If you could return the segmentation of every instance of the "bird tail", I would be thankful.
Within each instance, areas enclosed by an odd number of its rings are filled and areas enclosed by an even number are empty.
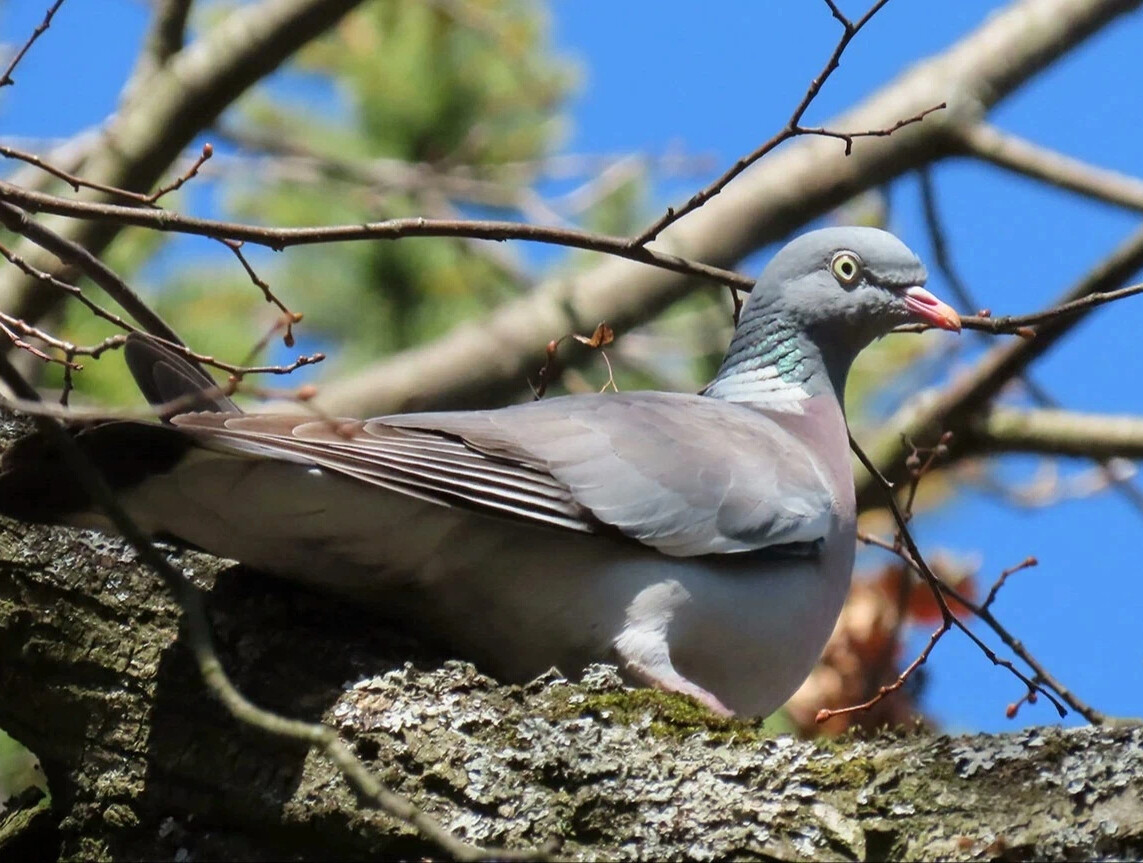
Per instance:
[[[159,409],[159,414],[164,420],[177,413],[196,411],[206,411],[240,413],[240,409],[220,390],[218,384],[199,367],[166,345],[149,336],[138,333],[128,335],[124,353],[128,367],[140,390],[149,403]]]
[[[115,491],[129,489],[153,474],[170,470],[193,444],[192,439],[164,421],[177,413],[193,411],[240,412],[204,371],[167,346],[145,335],[129,334],[125,348],[125,360],[139,388],[164,422],[102,421],[72,424],[68,427],[77,445]],[[91,511],[92,500],[69,468],[53,436],[35,431],[9,445],[0,456],[0,514],[25,521],[56,523],[70,521],[70,516]]]

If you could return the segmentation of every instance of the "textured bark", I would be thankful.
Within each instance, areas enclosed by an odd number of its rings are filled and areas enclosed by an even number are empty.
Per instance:
[[[1032,729],[1016,735],[949,737],[905,733],[842,743],[813,744],[770,735],[759,722],[714,720],[678,697],[624,689],[608,669],[597,669],[576,685],[552,675],[525,687],[502,687],[464,663],[439,661],[432,650],[377,626],[369,614],[202,555],[181,553],[177,563],[200,583],[211,585],[212,616],[220,655],[240,686],[259,703],[296,717],[327,720],[389,784],[474,841],[520,848],[555,836],[565,840],[561,857],[584,859],[846,858],[850,859],[1138,857],[1143,854],[1143,732],[1138,729]],[[51,786],[53,807],[0,822],[0,854],[18,848],[22,857],[106,859],[313,859],[435,856],[432,848],[405,827],[361,808],[329,762],[237,724],[205,691],[178,637],[179,610],[120,540],[89,533],[0,523],[0,725],[40,754]]]

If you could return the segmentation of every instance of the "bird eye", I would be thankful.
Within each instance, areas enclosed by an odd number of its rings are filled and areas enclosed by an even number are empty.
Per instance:
[[[853,252],[844,251],[836,253],[831,262],[831,270],[837,281],[846,286],[852,285],[860,278],[862,269],[860,259]]]

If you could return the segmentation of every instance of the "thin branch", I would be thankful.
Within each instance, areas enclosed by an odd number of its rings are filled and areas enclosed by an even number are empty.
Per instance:
[[[833,16],[841,23],[843,31],[824,67],[810,83],[790,118],[782,129],[754,151],[738,160],[716,180],[695,194],[683,205],[677,209],[669,208],[666,213],[631,241],[632,246],[641,247],[655,239],[663,230],[689,213],[699,208],[722,191],[726,186],[747,168],[786,141],[799,135],[815,133],[800,126],[803,116],[826,82],[839,65],[841,56],[856,35],[889,0],[877,0],[855,24],[842,14],[832,0],[825,0]],[[847,145],[847,155],[850,148],[850,141]]]
[[[51,175],[67,183],[76,193],[82,188],[87,188],[141,203],[146,203],[146,195],[88,180],[37,155],[11,146],[0,146],[0,156],[11,159],[22,161]]]
[[[909,117],[898,121],[887,128],[847,132],[821,127],[811,127],[797,126],[795,130],[798,135],[813,135],[841,140],[845,144],[844,153],[847,157],[852,154],[852,150],[855,139],[867,137],[886,137],[907,126],[920,122],[929,115],[937,111],[944,110],[948,103],[940,102]]]
[[[986,610],[993,604],[1000,590],[1004,585],[1009,577],[1016,573],[1038,565],[1038,561],[1034,556],[1029,556],[1019,563],[1002,571],[1000,575],[991,587],[985,599],[980,605],[981,610]]]
[[[293,334],[293,325],[298,323],[303,319],[303,315],[289,309],[285,304],[272,290],[268,282],[259,277],[241,250],[242,242],[228,239],[219,239],[220,242],[232,251],[254,285],[261,289],[265,301],[274,305],[284,314],[284,324],[283,343],[288,347],[293,347],[295,342]]]
[[[0,145],[0,156],[22,161],[64,181],[77,192],[83,187],[142,205],[157,207],[157,200],[170,192],[180,188],[198,173],[203,164],[213,156],[213,145],[205,142],[199,155],[179,177],[150,194],[146,194],[89,180],[55,165],[37,155],[13,147]]]
[[[956,141],[962,152],[1000,167],[1088,197],[1138,212],[1143,212],[1143,179],[1096,167],[999,130],[988,123],[979,123],[956,130]]]
[[[11,76],[16,67],[37,39],[50,27],[53,17],[61,6],[64,0],[57,0],[49,7],[43,19],[9,63],[6,69],[0,76],[0,88],[12,85],[16,82]]]
[[[136,319],[148,332],[174,344],[182,345],[182,341],[172,328],[156,313],[112,270],[86,249],[49,229],[28,217],[26,213],[15,207],[0,201],[0,224],[56,256],[62,261],[76,267],[107,292],[119,305]]]
[[[202,165],[212,157],[214,152],[212,144],[208,142],[203,144],[200,154],[185,171],[174,180],[160,187],[145,198],[146,203],[154,205],[160,198],[173,191],[180,189],[184,184],[197,175]]]
[[[1038,336],[1037,326],[1082,314],[1102,305],[1143,293],[1143,282],[1114,290],[1095,292],[1041,311],[1024,315],[993,316],[989,315],[961,315],[962,329],[998,335],[1003,334],[1019,335],[1028,340],[1034,339]],[[934,328],[926,324],[907,324],[895,328],[894,332],[923,332]]]
[[[898,676],[892,683],[880,686],[874,695],[863,702],[841,708],[821,708],[815,716],[815,722],[822,723],[836,716],[867,711],[894,692],[902,688],[907,681],[927,660],[938,642],[953,626],[953,617],[943,617],[940,626],[931,635],[928,642],[918,655]]]
[[[46,362],[62,364],[69,371],[81,371],[85,366],[72,360],[77,356],[87,356],[97,359],[108,350],[117,349],[125,344],[127,338],[121,334],[111,335],[98,344],[89,346],[82,346],[60,339],[41,329],[30,325],[21,320],[0,312],[0,328],[14,343],[16,347],[26,351]],[[64,354],[64,359],[51,356],[43,352],[19,338],[17,334],[36,339]]]
[[[850,446],[879,487],[895,521],[904,547],[897,553],[916,570],[930,588],[940,611],[943,623],[964,633],[993,664],[1005,668],[1029,689],[1041,692],[1055,707],[1061,718],[1068,712],[1045,686],[1021,672],[1013,663],[1000,657],[951,611],[945,598],[946,594],[971,610],[988,623],[1015,653],[1015,644],[1023,649],[1019,642],[1002,634],[1006,633],[987,609],[981,610],[934,574],[923,557],[908,527],[907,521],[896,500],[891,483],[877,468],[851,435]],[[1057,690],[1063,698],[1065,690]],[[1045,682],[1051,678],[1040,675]],[[1018,653],[1021,659],[1028,660],[1025,656]],[[1039,676],[1040,668],[1033,668]]]
[[[27,210],[124,225],[252,243],[280,250],[291,246],[337,242],[398,239],[404,237],[466,237],[496,241],[514,239],[558,245],[605,253],[683,274],[705,278],[748,291],[756,280],[742,274],[646,248],[633,248],[627,239],[574,229],[547,227],[509,221],[402,218],[360,224],[288,228],[270,228],[191,217],[167,211],[77,201],[22,189],[0,181],[0,201],[7,201]]]
[[[161,0],[156,6],[151,29],[146,41],[145,53],[154,70],[161,67],[183,47],[189,14],[194,0]]]

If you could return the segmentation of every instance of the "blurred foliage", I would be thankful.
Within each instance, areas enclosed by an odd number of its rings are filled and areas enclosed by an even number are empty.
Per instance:
[[[435,217],[518,217],[514,203],[536,178],[536,171],[500,169],[543,160],[558,144],[562,127],[559,110],[576,78],[571,63],[555,55],[549,43],[544,5],[533,0],[389,0],[367,4],[301,53],[290,66],[248,95],[222,122],[229,134],[204,136],[216,143],[217,180],[196,179],[172,206],[209,196],[211,214],[280,226],[345,223],[415,215]],[[432,337],[527,287],[505,247],[450,238],[308,247],[280,257],[244,249],[258,273],[291,308],[306,315],[298,333],[307,346],[336,347],[335,363],[351,363],[389,353]],[[137,287],[197,350],[239,362],[279,317],[226,249],[207,240],[185,241],[176,276],[165,276],[171,266],[147,266],[163,241],[160,235],[127,230],[113,246],[109,262]],[[134,398],[133,388],[113,353],[82,374],[81,396],[120,402]],[[375,159],[414,165],[423,181],[366,183],[342,170],[345,163],[367,172]],[[502,190],[501,201],[470,200],[432,179],[438,174],[491,178]],[[68,304],[62,333],[75,342],[92,343],[109,329],[77,304]],[[275,157],[304,154],[311,164],[307,177],[280,170]],[[210,26],[226,7],[215,3],[197,16],[200,26]],[[601,213],[614,208],[604,199],[594,209]]]

